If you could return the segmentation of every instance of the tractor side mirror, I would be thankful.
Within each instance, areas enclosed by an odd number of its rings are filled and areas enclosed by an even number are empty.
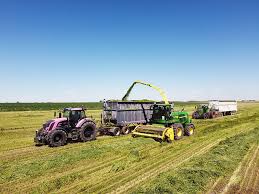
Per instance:
[[[61,118],[62,114],[61,116],[61,112],[59,112],[59,118]]]
[[[184,106],[181,111],[182,113],[184,110]]]

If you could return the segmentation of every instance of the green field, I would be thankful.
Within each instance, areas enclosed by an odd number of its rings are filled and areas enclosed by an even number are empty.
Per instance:
[[[98,137],[96,141],[84,143],[75,143],[56,148],[51,148],[47,146],[35,147],[33,141],[35,130],[41,127],[42,123],[53,116],[51,109],[55,110],[58,108],[43,109],[32,111],[11,111],[16,109],[8,108],[8,112],[0,112],[0,193],[216,193],[220,192],[231,193],[256,193],[259,189],[259,103],[238,103],[239,111],[236,115],[209,120],[195,120],[196,134],[170,144],[166,143],[161,144],[149,138],[132,138],[131,135],[115,137],[106,136]],[[195,104],[189,103],[187,104],[176,104],[176,110],[180,110],[183,106],[191,113]],[[100,107],[97,111],[89,108],[88,114],[94,117],[98,123],[100,119]]]
[[[50,103],[0,103],[0,112],[20,111],[35,111],[54,110],[61,110],[65,107],[82,107],[82,106],[88,109],[89,110],[98,110],[102,109],[102,105],[103,106],[102,102],[70,102],[58,103],[54,103],[48,102]],[[174,102],[175,105],[179,107],[190,106],[194,107],[196,105],[201,102]],[[148,100],[143,100],[146,101]]]
[[[70,102],[62,103],[53,103],[49,102],[51,103],[0,103],[0,112],[15,111],[34,111],[53,110],[57,110],[61,109],[61,110],[65,107],[79,107],[83,106],[88,109],[92,110],[101,109],[102,107],[102,103],[100,102],[80,102],[68,103]]]

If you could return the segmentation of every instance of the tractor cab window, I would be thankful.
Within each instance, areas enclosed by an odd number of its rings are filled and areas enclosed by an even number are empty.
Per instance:
[[[85,118],[86,118],[85,111],[81,111],[80,119]]]
[[[73,122],[77,122],[80,118],[80,112],[78,111],[71,111],[71,119],[75,121]]]
[[[66,110],[63,112],[63,117],[69,118],[70,114],[70,111]]]

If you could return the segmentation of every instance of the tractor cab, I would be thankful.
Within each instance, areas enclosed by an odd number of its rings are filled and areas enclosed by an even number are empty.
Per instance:
[[[63,111],[63,117],[64,117],[68,119],[70,125],[74,127],[81,119],[86,118],[85,109],[83,108],[65,108]]]
[[[201,115],[208,112],[209,110],[209,108],[207,104],[201,104],[196,107],[197,112]]]

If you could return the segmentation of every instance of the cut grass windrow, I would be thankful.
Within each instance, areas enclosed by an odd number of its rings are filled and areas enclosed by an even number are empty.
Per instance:
[[[179,169],[175,170],[171,170],[161,175],[147,184],[137,189],[134,193],[194,193],[205,192],[207,187],[206,186],[209,182],[209,181],[214,179],[215,181],[221,176],[231,173],[233,173],[236,168],[248,151],[252,144],[256,142],[259,137],[259,128],[254,128],[253,130],[233,136],[222,141],[208,152],[206,155],[201,155],[193,159],[187,164]]]

